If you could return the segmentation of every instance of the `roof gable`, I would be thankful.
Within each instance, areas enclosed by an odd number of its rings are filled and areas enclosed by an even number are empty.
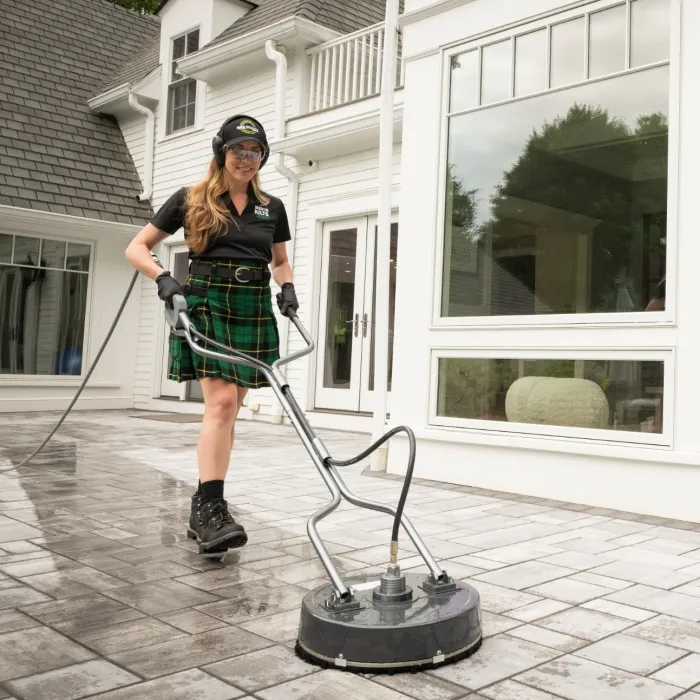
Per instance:
[[[259,0],[258,5],[207,45],[213,46],[256,30],[293,15],[301,16],[343,34],[353,32],[380,22],[384,19],[385,7],[385,0],[324,0]]]
[[[350,3],[346,0],[258,0],[254,3],[244,0],[252,9],[201,49],[215,46],[292,16],[299,16],[341,33],[349,33],[375,24],[384,20],[385,0],[354,0]],[[143,47],[140,53],[99,89],[100,94],[125,83],[135,84],[158,67],[160,40],[156,38],[150,46]],[[165,0],[156,8],[156,13],[161,12],[172,0]],[[403,8],[403,0],[399,5]]]

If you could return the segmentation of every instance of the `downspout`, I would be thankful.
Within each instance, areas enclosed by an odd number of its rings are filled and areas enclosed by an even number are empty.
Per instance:
[[[153,175],[155,120],[154,112],[138,102],[135,94],[129,90],[128,99],[129,105],[136,111],[146,116],[145,137],[145,159],[144,182],[144,189],[142,193],[138,195],[140,201],[150,200],[152,196],[153,184]]]
[[[268,40],[265,45],[266,56],[276,64],[276,98],[275,121],[275,139],[278,141],[284,138],[286,129],[286,116],[285,112],[287,73],[287,56],[276,48],[276,41]],[[274,155],[274,166],[277,172],[287,179],[288,186],[287,195],[287,212],[292,238],[288,245],[288,256],[293,269],[295,246],[298,203],[299,181],[298,175],[285,164],[285,154],[280,152]],[[281,323],[279,329],[279,344],[281,357],[289,353],[289,333],[290,323]],[[273,423],[282,423],[284,418],[283,408],[279,402],[275,402],[273,413]],[[286,374],[286,365],[282,371]]]
[[[378,221],[376,256],[375,359],[374,391],[375,397],[372,441],[378,440],[385,432],[388,397],[387,385],[388,373],[390,270],[391,188],[392,182],[394,98],[397,72],[399,0],[386,0],[380,110]],[[372,471],[386,471],[388,458],[388,443],[384,444],[371,455],[370,467]]]

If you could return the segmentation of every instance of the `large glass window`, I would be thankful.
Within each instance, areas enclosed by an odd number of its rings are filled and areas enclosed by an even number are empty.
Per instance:
[[[663,433],[664,362],[660,360],[523,359],[503,357],[499,358],[441,358],[438,363],[438,417],[487,420],[507,423],[530,424],[629,432]]]
[[[80,375],[83,361],[84,330],[91,249],[89,245],[49,239],[0,234],[0,374],[51,375]]]
[[[607,7],[596,6],[587,19],[581,15],[491,46],[481,51],[472,49],[452,58],[441,315],[450,317],[637,312],[663,310],[665,299],[668,173],[669,53],[669,0],[636,0]],[[501,66],[514,62],[511,92],[505,94]]]

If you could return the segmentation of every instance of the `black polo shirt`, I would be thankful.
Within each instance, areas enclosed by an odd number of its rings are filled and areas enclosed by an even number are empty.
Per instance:
[[[239,215],[227,191],[221,198],[231,215],[227,230],[211,240],[206,250],[198,254],[190,252],[190,259],[209,260],[213,259],[259,261],[269,264],[272,260],[272,244],[289,241],[291,237],[287,215],[283,202],[278,198],[268,195],[270,201],[266,206],[258,202],[251,188],[248,194],[248,202],[243,212]],[[173,194],[161,207],[151,221],[154,226],[169,234],[173,234],[183,226],[185,215],[185,200],[188,188],[184,187]]]

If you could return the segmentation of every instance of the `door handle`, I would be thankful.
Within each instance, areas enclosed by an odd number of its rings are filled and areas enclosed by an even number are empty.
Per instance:
[[[363,338],[367,338],[368,315],[366,312],[363,316],[362,324],[363,326]]]
[[[353,320],[346,321],[346,323],[351,324],[353,324],[353,328],[354,336],[358,338],[359,322],[359,314],[356,313],[354,318],[354,322]]]

